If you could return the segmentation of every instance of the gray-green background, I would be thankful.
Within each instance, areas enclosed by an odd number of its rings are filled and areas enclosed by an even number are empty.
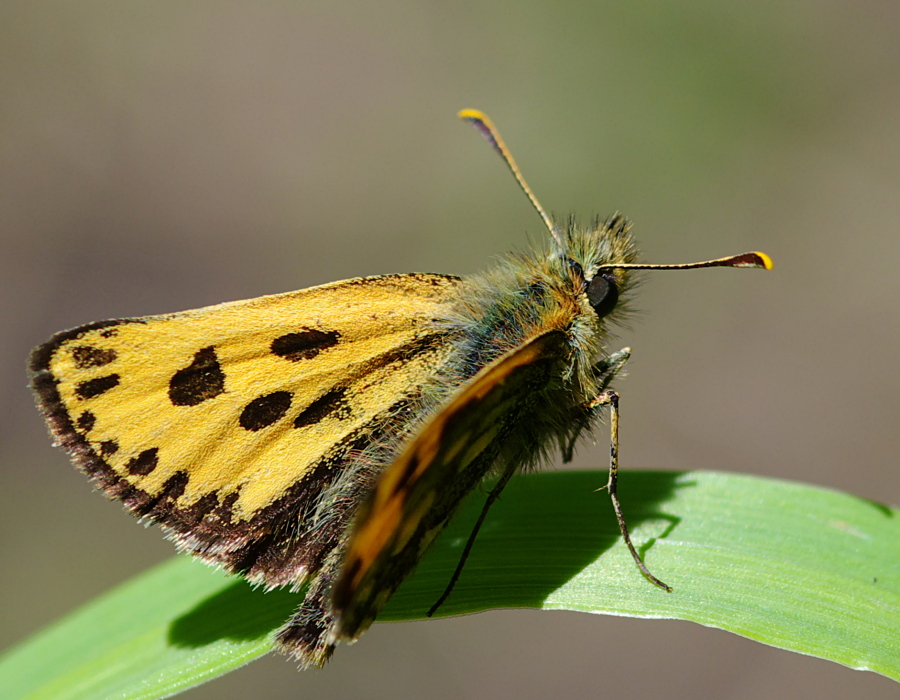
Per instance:
[[[775,258],[775,271],[705,271],[648,275],[637,305],[645,312],[615,343],[635,348],[629,377],[621,382],[623,468],[721,469],[807,481],[895,504],[900,502],[900,373],[897,366],[900,341],[900,4],[883,0],[758,2],[338,2],[4,2],[0,7],[0,474],[0,648],[11,644],[94,596],[172,554],[172,546],[93,491],[50,444],[25,384],[27,350],[60,329],[102,318],[167,312],[287,290],[358,275],[405,271],[471,273],[542,232],[539,221],[485,142],[453,116],[460,107],[481,107],[495,119],[545,207],[561,215],[627,213],[650,261],[681,262],[759,249]],[[321,672],[300,673],[275,655],[187,695],[192,698],[656,697],[699,698],[896,698],[891,681],[686,623],[616,619],[579,614],[508,611],[426,623],[377,625]],[[606,464],[602,433],[597,448],[580,452],[576,467],[602,469]]]

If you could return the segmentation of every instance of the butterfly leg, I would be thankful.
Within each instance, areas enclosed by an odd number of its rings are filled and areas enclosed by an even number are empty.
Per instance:
[[[613,505],[619,527],[624,540],[634,560],[638,567],[648,580],[670,593],[672,588],[657,578],[650,572],[632,543],[617,493],[619,440],[618,436],[619,416],[619,396],[616,392],[607,390],[598,395],[588,406],[589,410],[598,408],[608,404],[610,408],[610,462],[608,482],[603,488],[607,489]]]
[[[604,391],[615,377],[621,372],[630,356],[631,348],[624,348],[604,358],[593,365],[592,371],[597,382],[597,386],[600,391]],[[593,401],[583,408],[583,412],[574,420],[571,436],[567,439],[563,438],[560,446],[564,462],[568,463],[572,460],[576,443],[582,432],[589,427],[592,421],[599,411],[599,406],[595,406]]]
[[[434,605],[426,613],[427,617],[432,617],[450,595],[458,580],[481,527],[492,504],[499,498],[500,494],[517,470],[515,465],[511,465],[505,472],[491,491],[471,532],[456,568],[444,591]]]

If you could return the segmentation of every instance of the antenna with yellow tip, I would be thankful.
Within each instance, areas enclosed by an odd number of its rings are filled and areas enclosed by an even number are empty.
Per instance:
[[[618,263],[607,267],[615,269],[640,269],[663,270],[676,270],[718,267],[747,268],[753,268],[769,270],[773,269],[773,262],[767,254],[757,251],[706,261],[692,263],[674,264],[628,263]]]
[[[503,141],[498,131],[488,116],[479,110],[473,109],[464,109],[459,112],[457,116],[462,119],[471,123],[486,139],[505,162],[521,188],[543,221],[549,232],[560,245],[564,245],[562,234],[558,227],[553,222],[541,205],[523,177],[510,152]]]
[[[480,110],[472,109],[465,109],[458,112],[458,117],[471,123],[485,138],[502,158],[539,215],[550,233],[561,246],[565,246],[562,233],[549,217],[524,179],[510,152],[490,118]],[[761,252],[750,252],[743,254],[695,263],[675,264],[622,263],[608,266],[617,269],[638,269],[675,270],[720,267],[772,269],[773,263],[769,256]]]

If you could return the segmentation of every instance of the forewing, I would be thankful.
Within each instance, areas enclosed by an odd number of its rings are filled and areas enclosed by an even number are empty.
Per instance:
[[[352,640],[365,630],[456,509],[463,497],[476,485],[499,457],[505,438],[533,403],[533,398],[559,375],[568,351],[567,337],[562,331],[552,331],[536,337],[492,363],[472,378],[444,408],[427,422],[397,460],[382,473],[370,498],[360,509],[333,592],[333,606],[337,623],[329,641]]]
[[[30,368],[36,397],[57,441],[101,489],[139,515],[161,524],[182,548],[270,585],[298,582],[320,552],[304,551],[301,520],[317,506],[316,499],[341,473],[342,465],[378,436],[379,427],[404,404],[423,377],[443,361],[450,346],[432,321],[452,298],[459,280],[439,275],[397,275],[344,281],[298,291],[168,315],[94,323],[59,334],[32,353]]]

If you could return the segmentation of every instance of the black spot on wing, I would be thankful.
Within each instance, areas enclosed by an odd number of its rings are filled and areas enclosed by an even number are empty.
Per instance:
[[[225,376],[218,361],[214,347],[210,346],[199,351],[195,355],[193,361],[188,367],[178,370],[172,377],[169,383],[169,398],[173,405],[180,406],[195,406],[224,392]]]
[[[273,340],[271,344],[271,350],[273,354],[291,361],[296,361],[312,359],[321,352],[337,344],[341,335],[336,331],[324,331],[312,329],[303,329],[302,331],[283,335]]]
[[[100,452],[101,456],[105,458],[110,456],[114,454],[118,451],[119,447],[118,442],[111,440],[107,440],[100,443]]]
[[[114,319],[89,324],[55,334],[48,342],[34,349],[29,359],[29,369],[32,374],[33,385],[40,398],[48,400],[54,397],[51,387],[45,384],[45,380],[49,381],[53,377],[43,377],[41,373],[49,370],[51,360],[61,346],[71,341],[81,338],[89,332],[101,329],[100,334],[107,338],[106,332],[114,331],[111,336],[118,332],[110,326],[119,326],[125,323],[143,323],[144,319]]]
[[[118,333],[118,328],[108,328],[100,331],[100,335],[105,338],[115,337]]]
[[[118,385],[120,378],[118,374],[109,375],[81,382],[76,387],[75,392],[79,398],[84,399],[94,398],[102,394]]]
[[[347,389],[343,388],[336,388],[328,392],[314,401],[308,406],[294,419],[293,427],[300,428],[317,423],[329,416],[339,419],[346,418],[350,412],[350,408],[344,401]]]
[[[76,424],[79,429],[84,432],[88,432],[93,429],[96,421],[96,417],[94,413],[90,411],[84,411],[78,418]]]
[[[117,357],[116,351],[112,349],[104,349],[86,345],[72,347],[72,354],[75,364],[78,369],[85,369],[103,366],[113,362]]]
[[[259,397],[248,403],[241,413],[238,423],[245,429],[251,431],[258,431],[275,423],[285,415],[290,407],[292,400],[292,393],[285,391],[280,391]]]
[[[158,448],[151,448],[141,452],[141,453],[129,461],[126,468],[130,474],[139,475],[146,475],[152,472],[158,465]]]

